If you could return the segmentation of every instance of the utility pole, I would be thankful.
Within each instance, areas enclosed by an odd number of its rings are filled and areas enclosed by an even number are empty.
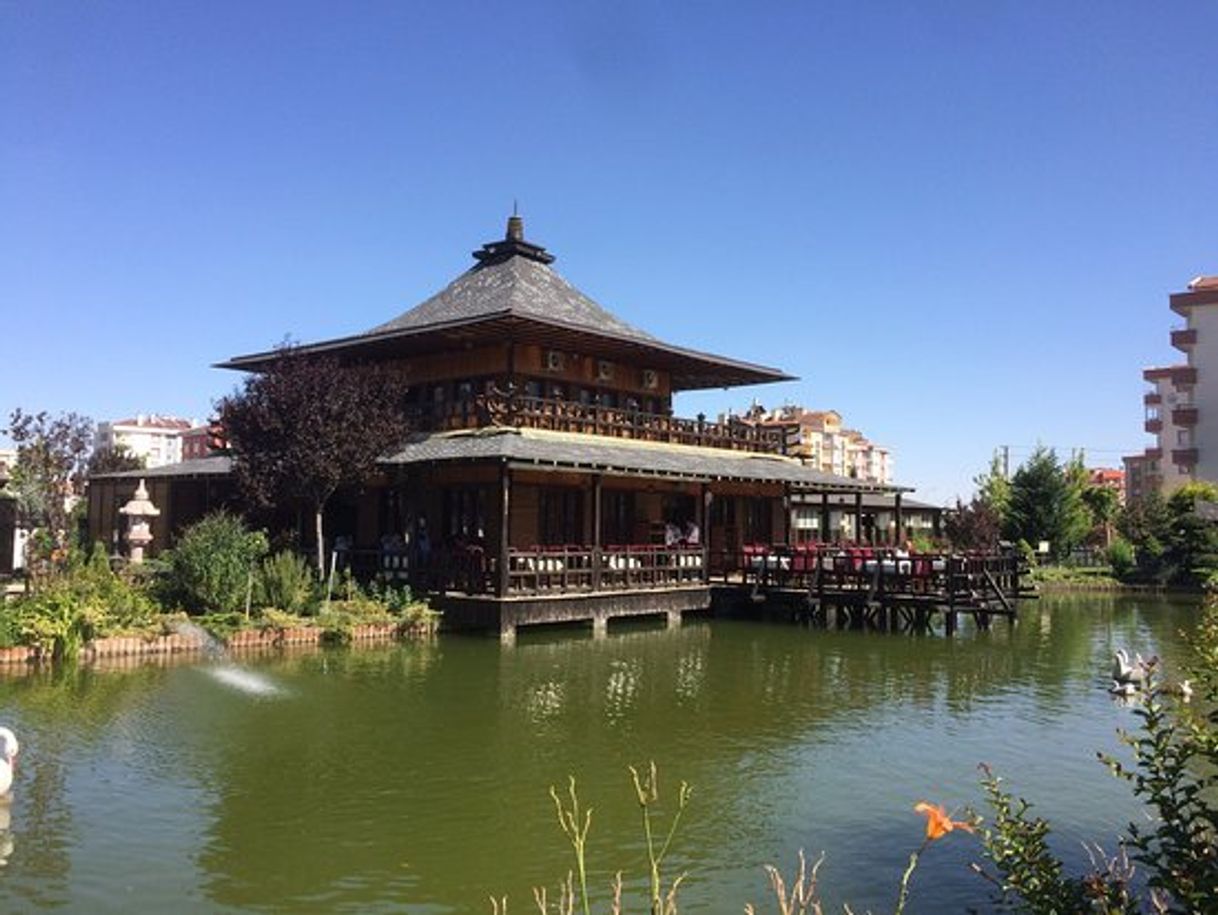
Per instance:
[[[1009,462],[1010,454],[1010,445],[1002,445],[1003,459],[1003,474],[1005,480],[1010,478]]]

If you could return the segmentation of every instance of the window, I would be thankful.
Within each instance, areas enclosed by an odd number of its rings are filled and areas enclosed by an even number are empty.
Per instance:
[[[744,500],[745,508],[744,543],[769,543],[772,539],[771,525],[772,515],[770,500],[760,497],[751,497]]]
[[[583,543],[583,512],[584,492],[577,489],[546,488],[541,490],[539,502],[539,538],[542,545],[577,545]]]
[[[487,494],[485,489],[480,487],[453,487],[445,489],[443,497],[443,532],[447,541],[463,540],[467,542],[480,542],[485,539]]]
[[[626,491],[604,490],[602,494],[602,535],[601,542],[606,545],[622,545],[632,543],[635,538],[635,496],[633,492]]]

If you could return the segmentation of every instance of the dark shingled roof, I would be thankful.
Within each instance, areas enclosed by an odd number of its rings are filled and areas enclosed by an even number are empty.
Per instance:
[[[93,474],[89,479],[138,479],[171,478],[222,475],[230,473],[232,464],[231,459],[223,454],[209,457],[192,459],[173,464],[127,471]]]
[[[394,319],[367,331],[365,336],[493,316],[505,315],[566,324],[584,331],[634,339],[646,343],[659,343],[657,339],[619,319],[571,285],[547,264],[521,256],[502,261],[476,265],[438,293]]]
[[[503,460],[516,465],[560,467],[650,477],[674,477],[695,480],[733,480],[789,483],[797,491],[818,491],[890,493],[909,489],[827,474],[790,457],[713,448],[635,441],[545,430],[492,428],[413,436],[399,451],[383,458],[381,464],[392,466],[484,460]],[[214,456],[161,467],[95,475],[92,479],[182,478],[229,474],[233,463],[228,456]]]
[[[904,488],[827,474],[805,465],[794,458],[721,449],[632,441],[581,434],[499,428],[434,434],[414,438],[397,453],[382,460],[384,464],[395,465],[495,459],[517,464],[548,466],[660,477],[678,477],[697,480],[732,480],[791,483],[796,489],[850,491],[893,492]]]
[[[511,217],[506,239],[488,244],[473,254],[479,262],[435,295],[397,317],[358,335],[301,346],[299,351],[342,353],[361,358],[378,358],[515,339],[610,358],[629,352],[631,360],[671,371],[675,390],[773,382],[793,378],[780,370],[668,344],[618,318],[569,283],[549,266],[554,259],[545,249],[524,240],[520,217]],[[218,366],[259,372],[279,356],[274,351],[236,357]]]

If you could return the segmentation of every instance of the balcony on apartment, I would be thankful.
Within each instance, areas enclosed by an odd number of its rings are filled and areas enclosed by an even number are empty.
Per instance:
[[[1188,427],[1195,426],[1198,421],[1198,408],[1191,404],[1178,404],[1171,409],[1171,421],[1174,425]]]
[[[1171,455],[1172,463],[1180,467],[1188,468],[1193,466],[1197,463],[1198,457],[1198,449],[1195,447],[1172,449]]]
[[[1189,328],[1179,328],[1171,330],[1171,345],[1176,348],[1186,353],[1190,352],[1197,339],[1197,332],[1195,328]]]
[[[1179,365],[1147,368],[1143,370],[1143,379],[1148,382],[1156,382],[1166,380],[1176,387],[1195,384],[1197,379],[1197,369],[1193,366],[1185,364]]]
[[[1161,404],[1162,400],[1162,395],[1156,391],[1144,393],[1143,403],[1148,406]]]

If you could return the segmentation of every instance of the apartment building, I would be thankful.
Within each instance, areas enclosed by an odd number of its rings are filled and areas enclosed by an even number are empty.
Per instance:
[[[181,462],[183,458],[181,435],[198,424],[193,420],[150,414],[139,414],[133,418],[99,422],[94,444],[95,450],[112,450],[121,445],[128,453],[143,458],[148,469]]]
[[[806,463],[821,471],[839,476],[886,484],[892,482],[892,458],[889,450],[869,440],[862,432],[844,426],[842,415],[836,410],[812,411],[796,405],[787,405],[768,411],[759,404],[754,404],[743,418],[744,422],[764,426],[781,427],[789,431],[787,453],[803,458]]]
[[[1144,394],[1145,430],[1156,437],[1155,444],[1142,454],[1125,458],[1125,464],[1131,492],[1135,487],[1142,492],[1155,488],[1165,496],[1191,480],[1218,480],[1218,306],[1218,276],[1203,276],[1193,280],[1185,291],[1169,296],[1171,310],[1185,319],[1184,325],[1171,329],[1170,344],[1186,356],[1184,363],[1146,368],[1142,378],[1152,387]]]
[[[1090,485],[1110,489],[1117,493],[1120,504],[1126,504],[1126,471],[1117,468],[1096,467],[1098,468],[1088,468],[1087,472]]]

